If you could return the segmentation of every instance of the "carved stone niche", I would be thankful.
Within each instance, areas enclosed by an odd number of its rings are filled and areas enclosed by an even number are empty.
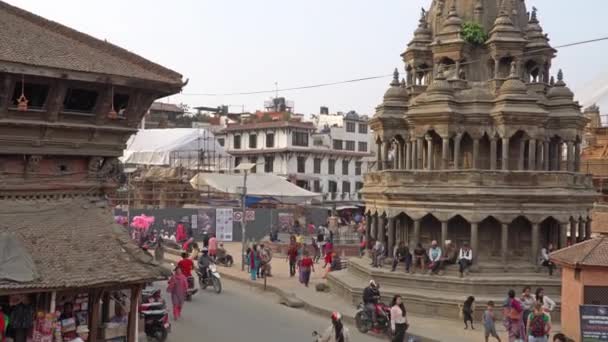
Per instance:
[[[26,160],[25,171],[26,176],[29,175],[37,174],[39,171],[39,166],[41,159],[42,161],[42,156],[38,155],[29,155]]]
[[[103,160],[103,163],[98,173],[98,177],[105,180],[117,180],[121,174],[121,165],[118,158],[112,157],[108,157]]]

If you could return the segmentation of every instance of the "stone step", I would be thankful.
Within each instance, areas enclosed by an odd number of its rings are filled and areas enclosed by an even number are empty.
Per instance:
[[[545,293],[552,297],[559,297],[561,293],[561,282],[559,277],[550,278],[537,273],[525,274],[498,274],[472,273],[462,278],[457,275],[446,274],[439,276],[419,272],[414,274],[406,274],[402,267],[394,272],[390,272],[390,267],[378,268],[372,268],[365,259],[350,259],[347,271],[357,277],[361,283],[373,279],[382,284],[389,286],[406,286],[413,289],[434,289],[446,292],[469,294],[476,294],[505,295],[509,289],[515,289],[518,293],[526,285],[531,286],[533,290],[537,287],[545,287]]]
[[[481,294],[460,292],[431,288],[424,289],[416,288],[412,288],[405,285],[400,286],[386,285],[381,285],[380,291],[382,295],[382,301],[389,304],[394,295],[398,294],[403,297],[407,310],[420,315],[458,319],[461,306],[468,296],[473,295],[476,299],[475,317],[476,321],[480,320],[487,301],[492,300],[496,303],[496,312],[499,319],[502,314],[502,304],[506,297],[506,294]],[[363,288],[367,286],[367,282],[347,270],[331,272],[328,277],[328,283],[332,292],[345,298],[355,305],[361,303]],[[559,320],[559,297],[552,297],[558,304],[556,309],[552,314],[553,320]],[[433,278],[429,278],[429,283],[434,281]]]

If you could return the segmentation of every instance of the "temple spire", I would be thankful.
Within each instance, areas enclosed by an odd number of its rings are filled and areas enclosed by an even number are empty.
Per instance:
[[[400,85],[399,78],[399,73],[398,68],[395,68],[393,74],[393,79],[391,83],[389,84],[392,86],[398,86]]]

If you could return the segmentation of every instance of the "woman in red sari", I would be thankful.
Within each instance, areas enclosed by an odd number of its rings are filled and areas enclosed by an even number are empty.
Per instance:
[[[167,291],[171,294],[171,298],[173,307],[173,311],[174,319],[177,320],[181,317],[181,313],[183,305],[184,304],[188,288],[188,284],[187,279],[182,273],[181,268],[177,267],[174,272],[173,276],[169,280]]]

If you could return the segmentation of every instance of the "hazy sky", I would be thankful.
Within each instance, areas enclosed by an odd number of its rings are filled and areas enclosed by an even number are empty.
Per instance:
[[[400,56],[416,28],[421,6],[428,8],[432,0],[175,0],[171,1],[149,0],[7,0],[12,4],[94,36],[111,42],[179,72],[191,80],[181,95],[173,96],[167,100],[173,103],[183,102],[193,106],[235,105],[232,111],[260,109],[271,94],[235,96],[196,96],[187,94],[241,92],[273,89],[276,81],[283,88],[388,74],[396,67],[403,68]],[[607,14],[608,0],[526,0],[529,9],[533,5],[539,9],[539,19],[554,46],[572,42],[608,36]],[[287,91],[280,94],[295,102],[296,112],[317,114],[319,106],[329,106],[331,112],[353,110],[371,115],[391,80],[388,78],[309,90]],[[556,74],[558,68],[563,68],[566,81],[582,102],[589,102],[602,93],[602,87],[608,87],[608,41],[559,50],[551,73]],[[600,102],[608,105],[608,99]]]

